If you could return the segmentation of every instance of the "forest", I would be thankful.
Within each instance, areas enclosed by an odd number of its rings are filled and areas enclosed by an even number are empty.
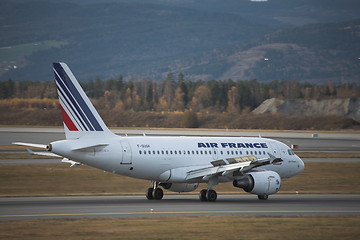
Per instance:
[[[108,125],[114,127],[192,127],[215,128],[251,128],[280,129],[347,129],[360,128],[360,123],[354,119],[338,116],[322,116],[306,117],[264,114],[260,115],[250,114],[252,110],[268,98],[291,99],[357,98],[360,96],[360,86],[355,83],[334,84],[330,82],[319,85],[294,81],[274,81],[267,83],[261,83],[256,80],[242,81],[225,80],[197,81],[190,81],[181,73],[176,77],[170,72],[164,81],[159,82],[146,79],[126,81],[120,76],[116,79],[103,80],[99,79],[81,83],[84,90]],[[57,96],[55,81],[39,82],[31,82],[27,81],[15,82],[10,79],[0,82],[0,109],[7,114],[2,114],[0,118],[0,125],[31,125],[58,126],[62,125]]]
[[[296,80],[290,81],[274,81],[267,83],[258,82],[257,80],[241,81],[228,80],[194,81],[186,80],[184,75],[181,73],[176,77],[170,72],[164,81],[159,82],[146,79],[129,81],[124,81],[121,75],[116,79],[102,80],[98,79],[80,83],[87,95],[94,100],[95,104],[102,109],[131,110],[136,112],[143,111],[153,111],[157,112],[166,111],[178,111],[191,110],[197,112],[207,111],[214,112],[232,112],[242,114],[250,112],[268,98],[291,99],[313,99],[336,98],[358,98],[360,95],[360,85],[353,83],[335,84],[331,82],[327,82],[321,85],[306,83],[300,83]],[[10,79],[9,80],[0,82],[0,99],[34,98],[37,99],[57,99],[56,85],[54,81],[41,82],[31,82],[27,81],[15,82]]]

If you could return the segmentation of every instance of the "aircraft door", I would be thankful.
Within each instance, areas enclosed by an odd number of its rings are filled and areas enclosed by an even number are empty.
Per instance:
[[[132,154],[130,144],[127,142],[121,142],[122,148],[122,160],[120,164],[132,164]]]

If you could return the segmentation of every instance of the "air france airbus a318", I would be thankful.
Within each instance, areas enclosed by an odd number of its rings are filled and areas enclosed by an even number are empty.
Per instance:
[[[187,192],[194,191],[200,183],[207,183],[207,188],[200,191],[199,197],[201,201],[216,201],[217,194],[213,187],[222,182],[232,181],[234,186],[256,195],[262,200],[267,199],[269,195],[277,193],[281,186],[281,178],[289,178],[302,172],[304,168],[304,162],[286,145],[276,140],[258,137],[180,137],[118,136],[111,132],[107,127],[72,73],[65,63],[53,63],[57,89],[65,132],[66,140],[52,142],[46,145],[18,142],[13,144],[42,148],[48,150],[43,152],[30,152],[40,155],[62,157],[62,162],[69,163],[74,167],[83,164],[117,174],[151,181],[152,187],[147,190],[146,197],[150,200],[159,200],[163,198],[163,188],[175,192]]]

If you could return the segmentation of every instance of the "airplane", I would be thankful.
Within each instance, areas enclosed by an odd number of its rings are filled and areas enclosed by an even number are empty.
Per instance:
[[[217,200],[217,192],[212,188],[220,183],[232,181],[234,187],[240,188],[249,193],[257,195],[259,200],[267,200],[269,195],[277,193],[281,186],[281,179],[292,177],[302,172],[304,168],[304,163],[288,146],[281,142],[272,139],[259,137],[202,137],[168,136],[119,136],[109,130],[69,68],[64,62],[53,63],[53,67],[66,139],[45,144],[39,144],[19,142],[12,143],[17,145],[41,148],[48,151],[36,152],[28,150],[31,154],[60,157],[64,163],[69,163],[71,168],[83,164],[112,173],[140,179],[151,180],[151,186],[146,193],[147,200],[160,200],[165,196],[162,188],[175,192],[190,192],[196,190],[200,183],[207,183],[207,189],[202,189],[199,194],[199,200],[213,202]]]

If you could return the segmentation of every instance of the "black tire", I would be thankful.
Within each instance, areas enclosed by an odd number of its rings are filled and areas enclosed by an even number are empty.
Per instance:
[[[202,189],[199,194],[199,197],[200,201],[207,201],[207,196],[206,198],[207,192],[207,190],[206,189]]]
[[[210,202],[215,202],[217,198],[217,194],[216,191],[212,190],[208,190],[206,196],[207,200]]]
[[[153,195],[152,195],[155,200],[160,200],[162,199],[164,194],[163,195],[163,190],[161,188],[157,188],[153,191]]]
[[[267,200],[268,199],[268,195],[266,194],[262,194],[264,195],[258,195],[258,199],[261,200]]]
[[[148,188],[146,194],[147,199],[149,200],[153,200],[154,199],[153,196],[153,188]]]

